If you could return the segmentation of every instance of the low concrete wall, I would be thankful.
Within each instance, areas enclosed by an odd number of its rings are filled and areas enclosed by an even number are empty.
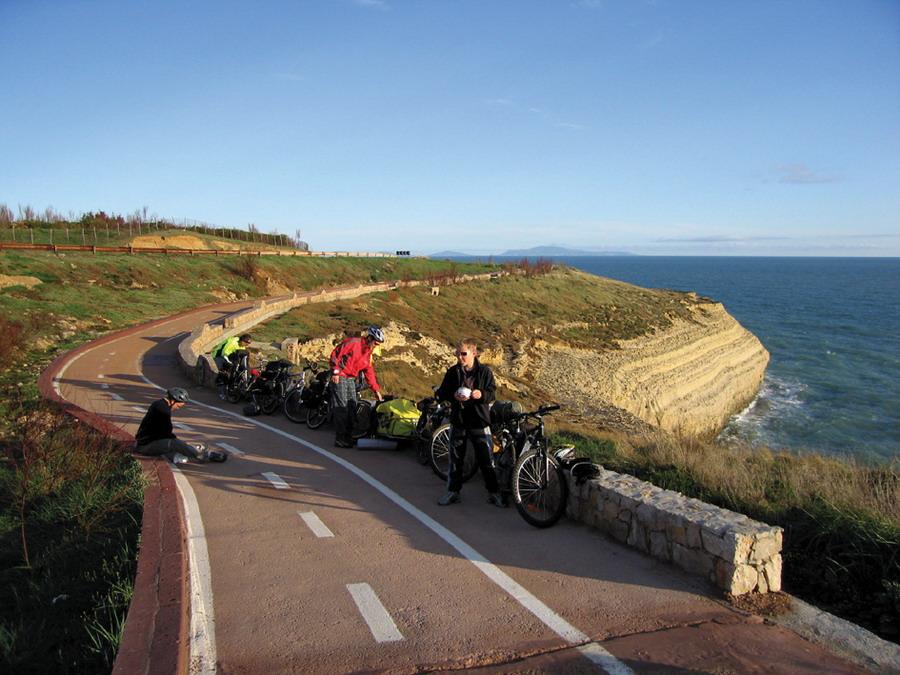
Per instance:
[[[607,533],[620,542],[667,562],[673,563],[687,572],[705,577],[719,588],[735,596],[753,592],[781,591],[782,565],[782,529],[753,520],[743,515],[690,498],[676,492],[662,489],[628,475],[602,469],[598,477],[579,484],[569,475],[570,494],[567,510],[568,516]]]

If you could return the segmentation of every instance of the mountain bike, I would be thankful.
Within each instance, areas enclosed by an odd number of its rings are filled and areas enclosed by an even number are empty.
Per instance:
[[[545,432],[543,417],[551,412],[560,409],[560,405],[544,405],[534,411],[515,414],[517,421],[521,422],[518,433],[509,432],[507,437],[501,434],[501,442],[504,446],[500,453],[510,452],[505,461],[515,458],[509,478],[514,505],[524,520],[535,527],[544,528],[554,525],[565,513],[568,497],[568,484],[562,466],[562,460],[573,451],[569,447],[550,452]]]
[[[231,403],[236,403],[248,397],[252,385],[257,374],[249,367],[249,356],[245,351],[226,373],[219,374],[222,379],[218,386],[220,394],[224,399]]]
[[[313,379],[320,368],[318,362],[308,361],[303,370],[297,375],[293,376],[290,388],[285,395],[283,409],[285,416],[292,421],[296,423],[306,423],[310,409],[306,404],[304,397],[304,393],[307,385],[307,370]]]
[[[272,414],[283,404],[287,391],[291,388],[292,377],[291,370],[294,364],[290,361],[280,359],[267,363],[260,375],[253,380],[249,390],[249,395],[253,403],[258,407],[260,412],[268,415]]]
[[[308,427],[312,429],[319,428],[332,417],[331,396],[331,371],[323,371],[316,374],[314,381],[314,388],[310,396],[309,413],[306,422]],[[364,399],[358,399],[353,413],[354,417],[354,423],[352,437],[356,439],[363,437],[368,433],[372,416],[373,403]],[[367,387],[364,380],[357,378],[356,383],[357,395]]]
[[[437,430],[448,422],[450,402],[440,401],[431,396],[422,399],[416,404],[421,413],[416,428],[414,437],[418,463],[425,465],[430,464],[431,444]]]
[[[450,455],[450,426],[448,422],[450,407],[450,402],[443,402],[444,410],[444,417],[437,428],[433,431],[425,449],[428,455],[425,463],[430,463],[434,472],[442,479],[446,481],[449,473]],[[499,433],[509,424],[517,425],[518,421],[510,416],[512,410],[522,411],[520,406],[509,401],[496,401],[491,407],[491,429],[493,440],[493,451],[496,460],[501,451],[500,438]],[[474,477],[478,470],[478,466],[471,443],[467,443],[462,476],[463,483]]]

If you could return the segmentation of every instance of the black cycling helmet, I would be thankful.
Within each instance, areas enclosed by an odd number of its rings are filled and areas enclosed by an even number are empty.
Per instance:
[[[189,401],[189,394],[184,388],[177,387],[167,390],[166,395],[168,399],[172,401],[177,402],[185,403]]]
[[[371,338],[377,342],[382,343],[385,341],[385,336],[383,330],[377,326],[372,325],[367,328],[367,336]]]
[[[249,334],[244,334],[239,337],[239,343],[245,343],[249,344],[252,340],[251,335]]]

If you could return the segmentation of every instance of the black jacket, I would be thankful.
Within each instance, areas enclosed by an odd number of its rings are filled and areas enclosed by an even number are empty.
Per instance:
[[[436,393],[437,399],[451,402],[451,424],[469,429],[480,429],[490,426],[490,405],[495,399],[495,393],[496,387],[493,374],[490,368],[481,364],[476,357],[472,370],[467,372],[458,364],[448,369],[441,384]],[[464,402],[457,401],[454,395],[457,389],[462,386],[466,386],[472,389],[479,389],[482,393],[482,398],[477,400],[471,399]]]
[[[171,408],[166,399],[162,398],[154,402],[149,408],[142,421],[136,434],[137,445],[144,445],[157,440],[171,438],[175,438],[171,417]]]

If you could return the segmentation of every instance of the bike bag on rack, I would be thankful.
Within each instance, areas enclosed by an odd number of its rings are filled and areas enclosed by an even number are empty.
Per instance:
[[[522,413],[524,410],[523,406],[518,402],[509,400],[496,400],[492,405],[490,409],[491,421],[491,426],[504,424],[508,422],[518,414]]]
[[[397,398],[379,404],[376,408],[377,426],[375,434],[400,438],[408,438],[414,436],[419,418],[421,414],[415,402],[409,399]]]

